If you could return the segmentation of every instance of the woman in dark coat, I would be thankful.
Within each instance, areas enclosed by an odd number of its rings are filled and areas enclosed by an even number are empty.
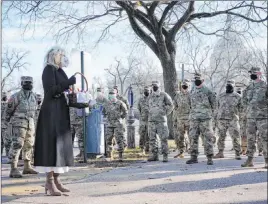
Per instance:
[[[73,166],[73,155],[72,138],[70,126],[70,121],[69,108],[65,96],[64,91],[68,90],[70,85],[76,84],[76,79],[73,75],[69,80],[62,67],[67,67],[69,62],[67,57],[65,56],[65,52],[62,48],[54,47],[47,53],[45,60],[45,67],[43,71],[42,78],[44,93],[44,98],[39,115],[37,125],[35,142],[34,161],[34,165],[37,171],[48,174],[47,177],[45,187],[45,192],[49,191],[51,195],[60,196],[62,192],[69,192],[69,190],[62,185],[59,179],[59,174],[68,172],[69,166]]]

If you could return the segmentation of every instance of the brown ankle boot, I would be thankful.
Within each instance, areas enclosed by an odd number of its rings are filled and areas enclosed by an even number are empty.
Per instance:
[[[253,161],[253,157],[248,157],[248,158],[245,163],[242,164],[241,167],[253,167],[254,166]]]
[[[31,161],[26,161],[25,159],[24,164],[24,169],[22,173],[23,174],[38,174],[38,172],[37,172],[33,169],[31,165]]]
[[[59,179],[59,175],[61,175],[59,173],[55,173],[53,174],[54,178],[54,181],[57,189],[61,191],[62,192],[70,192],[70,190],[62,185],[62,184]]]
[[[61,196],[61,193],[57,188],[54,182],[53,173],[54,172],[50,172],[46,174],[46,175],[45,191],[46,195],[48,190],[50,194],[52,196]]]
[[[12,178],[22,178],[22,174],[20,172],[17,167],[17,162],[11,162],[11,169],[9,177]]]
[[[224,158],[223,150],[219,150],[219,151],[213,158],[217,159],[220,158]]]

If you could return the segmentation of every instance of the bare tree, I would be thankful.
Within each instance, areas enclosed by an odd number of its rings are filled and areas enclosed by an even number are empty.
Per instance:
[[[4,48],[3,50],[2,57],[2,70],[1,89],[3,91],[10,92],[15,91],[21,88],[20,81],[16,80],[14,80],[14,74],[18,73],[24,69],[26,69],[29,64],[30,63],[25,62],[25,59],[29,53],[28,51],[19,51],[15,49],[12,49],[12,50]]]

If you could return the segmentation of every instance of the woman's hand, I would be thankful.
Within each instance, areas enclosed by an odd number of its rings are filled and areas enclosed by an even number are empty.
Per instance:
[[[76,84],[76,77],[74,75],[72,76],[68,79],[68,85],[72,85]]]

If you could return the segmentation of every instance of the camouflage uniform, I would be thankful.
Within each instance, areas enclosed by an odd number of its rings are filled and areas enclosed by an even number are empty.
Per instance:
[[[146,96],[142,95],[144,96],[140,98],[138,104],[138,108],[140,115],[139,125],[139,129],[140,141],[139,140],[140,148],[143,150],[145,150],[145,152],[149,152],[149,142],[148,125],[148,112],[149,114],[148,100],[149,96]],[[145,88],[148,92],[149,94],[149,88]]]
[[[204,151],[207,156],[208,160],[208,164],[213,164],[212,160],[213,154],[213,142],[215,138],[213,130],[212,118],[214,117],[214,112],[216,108],[216,96],[213,92],[203,85],[200,85],[200,87],[196,87],[191,91],[190,96],[191,105],[190,118],[190,129],[189,133],[191,140],[191,159],[186,162],[188,164],[197,163],[198,149],[199,136],[202,134],[204,135]],[[195,75],[195,79],[201,81],[201,74],[197,73]]]
[[[10,175],[12,178],[15,171],[15,177],[21,177],[21,176],[17,169],[17,165],[19,157],[21,150],[23,150],[24,156],[24,169],[23,174],[33,174],[37,173],[31,167],[30,163],[32,156],[32,150],[34,143],[35,126],[34,122],[35,114],[37,107],[36,95],[30,90],[26,90],[22,89],[22,90],[18,92],[9,99],[7,107],[6,112],[5,118],[7,123],[10,122],[12,126],[12,130],[13,134],[12,143],[9,156],[11,160],[11,167],[12,167]],[[26,77],[21,77],[22,84],[28,82],[32,83],[32,77],[28,77],[24,76]]]
[[[244,103],[243,106],[243,111],[242,109],[239,115],[240,128],[241,142],[242,154],[246,154],[245,153],[247,149],[247,143],[246,126],[247,119],[246,116],[246,107]],[[246,91],[245,89],[242,93],[242,101],[246,100],[243,98],[246,97]]]
[[[83,128],[83,117],[77,115],[77,109],[72,107],[70,107],[70,117],[72,136],[76,135],[78,140],[78,145],[80,152],[80,158],[82,153],[83,155],[84,151],[84,145]]]
[[[236,159],[241,159],[240,156],[241,147],[240,144],[240,133],[239,118],[239,114],[242,110],[242,101],[241,97],[238,93],[234,92],[232,93],[223,93],[219,96],[217,104],[218,105],[217,110],[217,124],[219,135],[218,141],[217,143],[219,151],[219,153],[214,157],[217,158],[224,158],[223,153],[225,146],[225,145],[226,134],[228,130],[232,140],[234,149],[236,153]],[[230,81],[227,81],[227,85],[232,86],[234,89],[235,84],[236,83],[232,80],[228,80]]]
[[[104,115],[107,119],[106,137],[106,141],[107,145],[106,144],[107,152],[108,156],[110,156],[112,148],[112,140],[115,136],[118,147],[118,151],[121,155],[122,154],[124,150],[124,138],[125,128],[123,122],[127,114],[127,109],[125,105],[126,104],[119,100],[117,100],[113,102],[110,101],[104,105],[104,109],[103,111]],[[109,94],[115,94],[115,90],[111,89]]]
[[[173,107],[173,102],[171,98],[167,93],[163,92],[162,92],[158,89],[157,91],[153,91],[153,92],[149,97],[148,101],[149,109],[149,119],[148,117],[149,125],[149,140],[150,138],[149,147],[150,145],[149,150],[152,155],[151,156],[151,157],[147,160],[152,161],[158,160],[158,148],[157,135],[158,135],[161,141],[161,146],[163,157],[163,161],[165,162],[167,161],[168,149],[168,142],[167,142],[169,134],[169,130],[167,124],[167,115],[168,115],[173,111],[174,105]],[[153,81],[152,85],[158,87],[161,85],[158,81]]]
[[[183,92],[179,92],[175,95],[174,100],[174,109],[173,114],[175,114],[176,127],[175,134],[175,142],[177,146],[179,153],[181,153],[185,152],[186,148],[186,144],[185,146],[187,140],[185,137],[186,131],[188,135],[189,133],[189,124],[190,104],[190,93],[187,91]],[[187,86],[189,85],[187,84],[186,84]]]
[[[264,81],[260,80],[254,80],[246,89],[246,95],[243,102],[247,108],[247,140],[248,144],[247,153],[248,158],[246,163],[242,164],[242,167],[253,166],[253,162],[252,162],[256,149],[256,145],[257,131],[259,132],[259,136],[261,139],[263,147],[263,153],[265,160],[265,165],[267,168],[268,162],[268,157],[267,153],[268,139],[267,131],[268,121],[268,109],[267,105],[268,103],[268,99],[265,94],[267,89],[267,85]],[[252,75],[253,74],[258,75],[260,71],[260,68],[253,67],[250,71]]]
[[[5,146],[6,155],[8,156],[12,141],[12,139],[8,131],[8,126],[5,121],[5,113],[7,105],[7,102],[2,100],[1,103],[1,154],[3,154],[3,149]],[[4,92],[2,98],[6,97],[6,95]]]

